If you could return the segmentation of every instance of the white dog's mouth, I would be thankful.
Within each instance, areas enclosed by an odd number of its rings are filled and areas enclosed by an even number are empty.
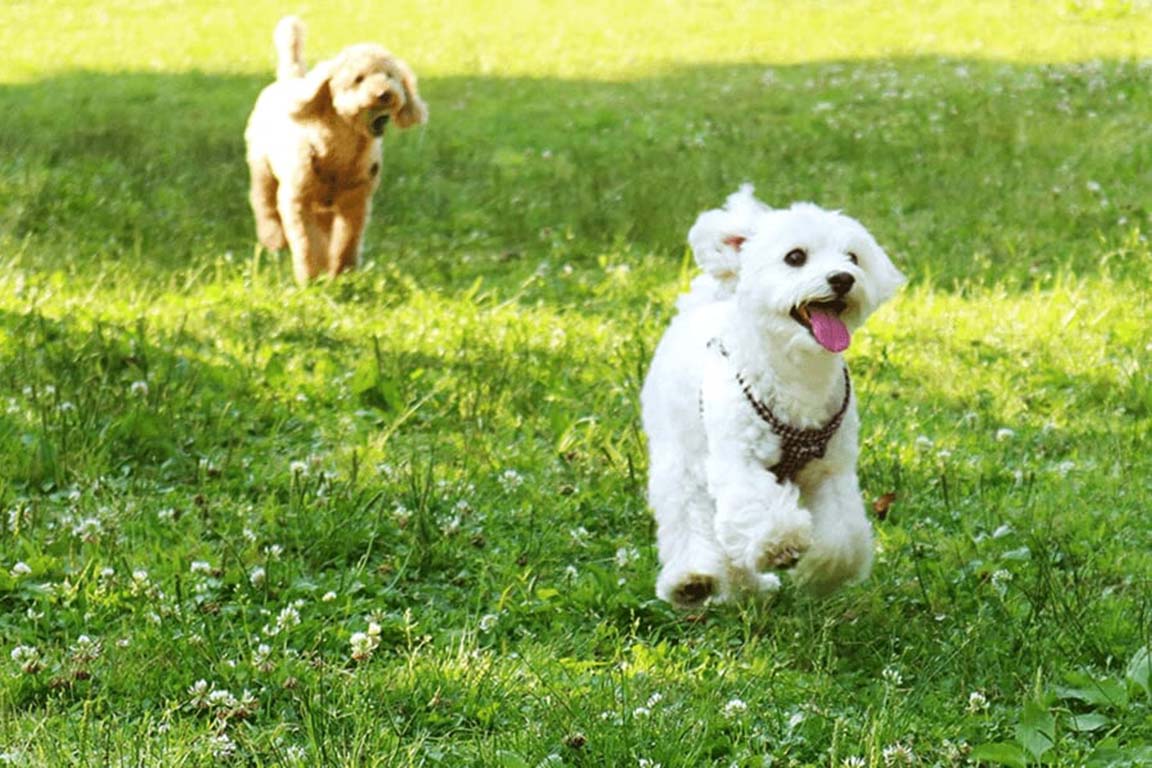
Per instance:
[[[851,335],[841,316],[847,308],[847,303],[840,299],[807,302],[793,307],[790,313],[794,320],[806,328],[820,345],[831,352],[842,352],[850,346]]]
[[[391,117],[389,113],[384,113],[378,115],[371,119],[369,126],[371,132],[374,136],[379,137],[383,135],[390,121]]]

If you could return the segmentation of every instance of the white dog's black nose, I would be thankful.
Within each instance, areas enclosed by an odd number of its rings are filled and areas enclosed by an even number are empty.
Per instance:
[[[843,297],[854,285],[855,279],[853,275],[843,271],[830,273],[827,277],[827,281],[837,296]]]

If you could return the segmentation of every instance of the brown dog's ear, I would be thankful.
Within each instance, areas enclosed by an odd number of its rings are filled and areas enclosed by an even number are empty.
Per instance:
[[[394,116],[398,128],[406,128],[426,122],[428,115],[427,104],[420,98],[417,88],[416,76],[408,66],[398,59],[394,61],[398,70],[405,93],[405,104]]]
[[[294,103],[292,111],[294,115],[299,115],[325,111],[331,108],[332,104],[331,78],[337,67],[336,61],[325,61],[319,63],[303,77],[296,80],[288,81]]]

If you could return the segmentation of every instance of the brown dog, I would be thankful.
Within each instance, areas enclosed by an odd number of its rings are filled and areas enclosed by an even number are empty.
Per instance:
[[[410,69],[380,46],[366,43],[350,46],[306,73],[302,55],[304,26],[298,18],[288,16],[278,23],[274,36],[279,61],[276,81],[260,92],[245,131],[251,180],[250,200],[260,243],[271,251],[290,247],[296,279],[302,285],[325,271],[332,276],[356,266],[373,193],[378,186],[381,167],[381,138],[390,120],[402,129],[427,121],[427,108],[417,92],[415,76]]]

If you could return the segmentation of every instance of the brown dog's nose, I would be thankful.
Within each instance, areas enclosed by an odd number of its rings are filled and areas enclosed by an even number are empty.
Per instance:
[[[379,102],[384,105],[389,105],[392,101],[394,97],[392,91],[384,91],[379,94],[378,97]]]
[[[854,284],[855,280],[854,276],[846,272],[833,272],[826,277],[827,281],[837,296],[844,296],[851,289]]]

